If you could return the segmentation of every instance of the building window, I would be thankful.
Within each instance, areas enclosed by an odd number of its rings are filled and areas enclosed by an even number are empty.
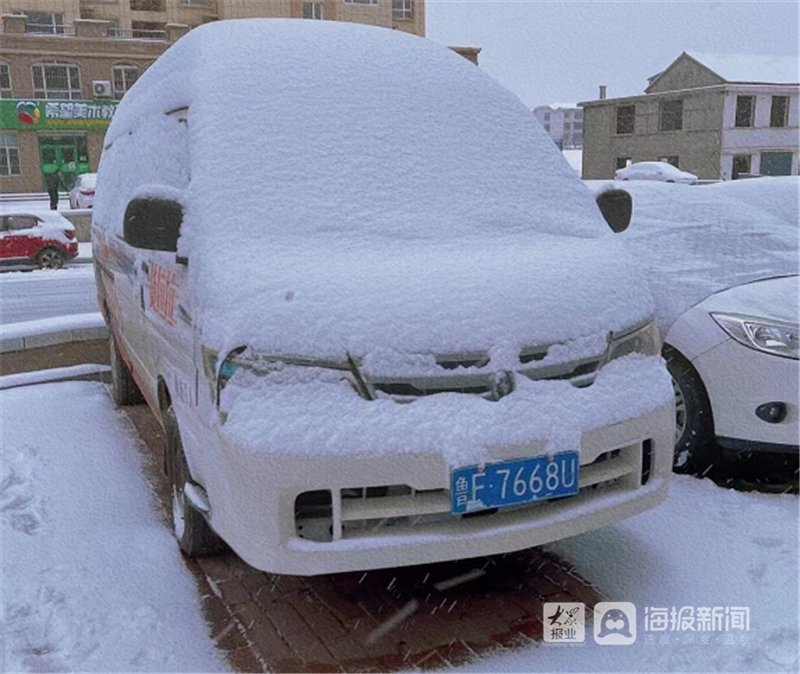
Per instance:
[[[739,95],[736,100],[735,127],[753,127],[753,116],[755,105],[755,96],[743,96]]]
[[[115,99],[119,100],[137,80],[140,74],[140,70],[138,66],[126,64],[120,64],[113,66],[112,71],[113,94]]]
[[[624,105],[616,107],[616,134],[621,135],[633,134],[635,130],[635,105]]]
[[[0,62],[0,98],[12,98],[13,94],[11,86],[11,82],[10,67],[8,63],[4,62]]]
[[[130,8],[132,11],[163,12],[165,11],[165,0],[130,0]]]
[[[17,10],[12,13],[26,15],[27,19],[26,26],[26,32],[34,34],[64,34],[63,14],[50,12],[34,12],[23,10]]]
[[[741,174],[750,174],[751,168],[751,155],[735,155],[733,158],[732,175],[732,179],[735,180],[739,178]]]
[[[393,19],[397,21],[411,21],[413,18],[413,0],[393,0],[392,5]]]
[[[207,0],[180,0],[180,5],[197,6],[204,6],[207,4]]]
[[[679,156],[661,156],[657,158],[657,161],[662,162],[668,163],[677,168],[679,168]]]
[[[20,166],[20,157],[16,139],[16,134],[12,133],[0,133],[0,176],[16,176],[21,175]]]
[[[72,64],[33,64],[32,69],[34,98],[53,99],[80,99],[82,95],[80,81],[79,66]]]
[[[345,4],[349,4],[370,5],[377,5],[379,0],[344,0]]]
[[[615,170],[624,169],[632,163],[632,157],[617,157],[615,161]]]
[[[771,102],[770,125],[772,127],[786,127],[788,123],[789,102],[790,100],[788,96],[773,96]]]
[[[683,100],[680,99],[660,101],[660,128],[661,132],[683,130]]]
[[[303,2],[302,6],[304,19],[316,19],[320,20],[324,19],[324,6],[322,2]]]
[[[777,152],[761,152],[759,175],[772,176],[787,176],[791,174],[793,156],[792,152],[782,151]]]

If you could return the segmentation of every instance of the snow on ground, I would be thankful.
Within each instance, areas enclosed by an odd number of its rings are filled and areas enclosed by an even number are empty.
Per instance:
[[[183,562],[173,536],[160,519],[154,497],[143,476],[140,455],[134,432],[112,405],[102,384],[71,382],[27,387],[3,392],[1,408],[0,516],[2,520],[2,588],[0,657],[3,671],[217,671],[225,669],[212,643],[201,610],[195,582]]]
[[[0,325],[0,337],[7,339],[22,338],[70,330],[106,328],[102,314],[98,311],[79,314],[66,315],[28,321],[22,321],[14,323]]]
[[[25,372],[0,376],[0,390],[60,380],[73,379],[90,375],[97,375],[110,371],[110,367],[106,365],[87,363],[77,365]]]
[[[600,646],[595,644],[589,626],[583,646],[569,647],[543,644],[509,654],[490,656],[464,667],[460,671],[525,672],[542,671],[604,672],[731,671],[798,671],[798,508],[796,496],[738,492],[719,487],[710,481],[683,476],[676,477],[667,501],[660,507],[611,526],[548,546],[597,586],[606,601],[633,602],[637,609],[638,637],[632,646]],[[702,632],[643,632],[645,607],[750,607],[750,631],[709,633],[709,643],[702,643]],[[669,638],[669,643],[662,643],[663,634]]]
[[[38,270],[23,272],[7,272],[0,274],[0,321],[4,327],[12,323],[85,313],[98,311],[94,270],[91,264],[77,264],[70,267],[58,270]]]

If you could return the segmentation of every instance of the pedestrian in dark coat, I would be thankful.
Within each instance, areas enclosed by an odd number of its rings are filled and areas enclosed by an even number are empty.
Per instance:
[[[50,210],[58,210],[59,190],[61,183],[61,175],[59,169],[46,176],[46,181],[47,189],[50,199]]]

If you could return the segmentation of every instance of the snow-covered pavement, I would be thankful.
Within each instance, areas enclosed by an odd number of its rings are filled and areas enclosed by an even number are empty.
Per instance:
[[[92,264],[81,264],[55,271],[51,270],[38,270],[27,272],[9,272],[0,274],[0,322],[4,325],[14,323],[58,316],[64,316],[98,311],[94,272]]]
[[[197,589],[145,480],[138,440],[123,413],[114,410],[103,385],[85,382],[35,385],[2,392],[0,411],[0,512],[2,523],[1,671],[180,671],[219,671],[227,668],[213,646],[201,612]],[[637,643],[628,647],[595,646],[589,627],[585,644],[573,647],[541,645],[473,661],[463,671],[798,671],[798,513],[796,496],[736,492],[715,486],[711,481],[677,476],[667,501],[658,508],[621,523],[549,547],[597,587],[606,600],[634,602],[639,613]],[[643,618],[646,608],[749,607],[749,630],[724,632],[670,631],[644,632]]]
[[[518,672],[523,671],[630,672],[739,671],[798,671],[798,497],[739,492],[718,487],[710,481],[677,475],[667,500],[662,506],[618,524],[560,542],[549,547],[595,585],[607,601],[633,602],[637,607],[639,632],[635,643],[629,646],[596,646],[589,626],[584,644],[574,647],[543,645],[504,656],[497,656],[472,663],[462,671]],[[692,608],[687,613],[697,614],[697,608],[709,607],[749,607],[749,631],[711,631],[643,631],[644,613],[646,608]]]
[[[115,410],[102,384],[83,382],[38,385],[2,392],[0,449],[0,514],[2,518],[2,602],[0,606],[0,671],[218,671],[226,669],[210,639],[193,578],[183,562],[173,536],[160,518],[154,495],[145,481],[137,438],[122,413]]]

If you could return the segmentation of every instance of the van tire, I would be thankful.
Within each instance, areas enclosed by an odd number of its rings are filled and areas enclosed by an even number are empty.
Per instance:
[[[712,410],[705,387],[699,375],[692,365],[679,352],[666,344],[663,351],[668,370],[672,378],[676,404],[676,432],[673,468],[676,473],[704,474],[712,467],[720,463],[723,457],[716,446]]]
[[[169,473],[171,485],[173,531],[182,553],[190,557],[204,557],[220,552],[224,546],[221,540],[212,530],[202,513],[195,509],[184,493],[184,488],[187,482],[193,482],[184,453],[177,420],[171,405],[164,413],[163,422],[165,441],[165,460],[170,468]]]
[[[112,396],[115,403],[122,406],[127,406],[137,404],[143,402],[143,396],[134,379],[129,368],[122,358],[113,335],[113,331],[110,331],[110,360],[112,392]]]

